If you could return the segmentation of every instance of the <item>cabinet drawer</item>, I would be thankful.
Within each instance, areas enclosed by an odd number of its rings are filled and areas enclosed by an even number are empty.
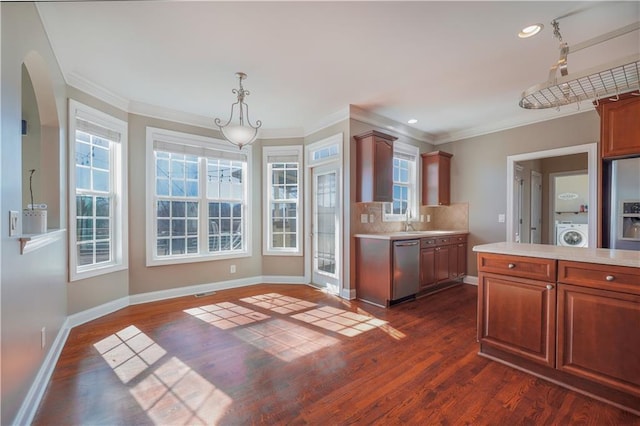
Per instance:
[[[566,261],[559,261],[558,266],[558,282],[586,287],[605,289],[640,295],[640,269],[637,268]]]
[[[485,253],[478,253],[478,267],[479,271],[538,280],[556,282],[556,259],[548,259]]]
[[[437,245],[446,245],[451,244],[451,238],[449,237],[438,237],[437,240]]]
[[[455,235],[451,237],[451,243],[462,243],[467,242],[467,235]]]
[[[437,245],[437,239],[435,238],[422,238],[421,241],[421,248],[425,248],[434,247]]]

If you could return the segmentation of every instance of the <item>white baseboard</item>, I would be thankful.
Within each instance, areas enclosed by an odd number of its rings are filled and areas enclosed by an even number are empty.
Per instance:
[[[309,281],[303,276],[261,276],[261,282],[267,284],[309,284]]]
[[[71,315],[67,317],[68,328],[72,328],[101,317],[126,307],[130,304],[128,296],[121,298]]]
[[[464,283],[467,284],[477,286],[478,284],[478,277],[476,276],[465,276],[463,280]]]
[[[264,283],[267,284],[307,284],[304,276],[256,276],[232,280],[189,286],[133,295],[129,296],[129,304],[133,305],[174,298],[227,289],[235,288]]]
[[[13,424],[20,425],[28,425],[32,423],[40,403],[54,370],[70,331],[69,322],[67,318],[64,322],[45,357],[41,366],[14,420]]]

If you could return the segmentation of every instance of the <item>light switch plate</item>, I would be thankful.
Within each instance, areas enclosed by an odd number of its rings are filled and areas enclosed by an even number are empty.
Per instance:
[[[374,214],[369,214],[369,221],[370,223],[374,223],[375,219],[375,218]]]
[[[505,223],[505,214],[499,214],[498,217],[498,222],[501,223]]]
[[[368,223],[368,215],[366,214],[361,214],[361,218],[360,216],[361,223]]]
[[[10,211],[9,220],[9,237],[14,236],[18,234],[18,230],[19,212],[17,211]]]

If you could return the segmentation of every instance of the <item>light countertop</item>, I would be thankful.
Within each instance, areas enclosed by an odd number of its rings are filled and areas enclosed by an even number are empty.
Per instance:
[[[479,252],[521,256],[583,262],[640,268],[640,251],[597,248],[583,248],[536,244],[505,242],[488,244],[473,246],[473,251]]]
[[[464,234],[468,234],[468,230],[435,230],[433,231],[409,231],[405,232],[401,231],[386,233],[364,234],[355,234],[354,236],[357,238],[380,239],[387,240],[402,240],[409,239],[428,238]]]

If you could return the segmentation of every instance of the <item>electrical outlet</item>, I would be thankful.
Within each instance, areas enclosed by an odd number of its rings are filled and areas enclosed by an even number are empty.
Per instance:
[[[230,273],[232,274],[236,273],[236,266],[237,265],[233,264],[231,265],[230,266]]]
[[[42,327],[41,332],[41,348],[44,349],[46,345],[46,327]]]
[[[14,236],[18,234],[18,230],[19,212],[17,211],[10,211],[10,215],[9,219],[10,225],[9,232],[9,236]]]
[[[420,217],[420,222],[424,222],[425,218],[423,214],[421,214]]]
[[[369,214],[369,221],[370,223],[374,223],[375,219],[375,218],[374,214]]]
[[[362,214],[361,213],[360,218],[361,223],[365,224],[368,223],[368,215],[366,214]]]
[[[430,214],[427,214],[426,216],[426,220],[428,223],[431,222],[431,218]]]

